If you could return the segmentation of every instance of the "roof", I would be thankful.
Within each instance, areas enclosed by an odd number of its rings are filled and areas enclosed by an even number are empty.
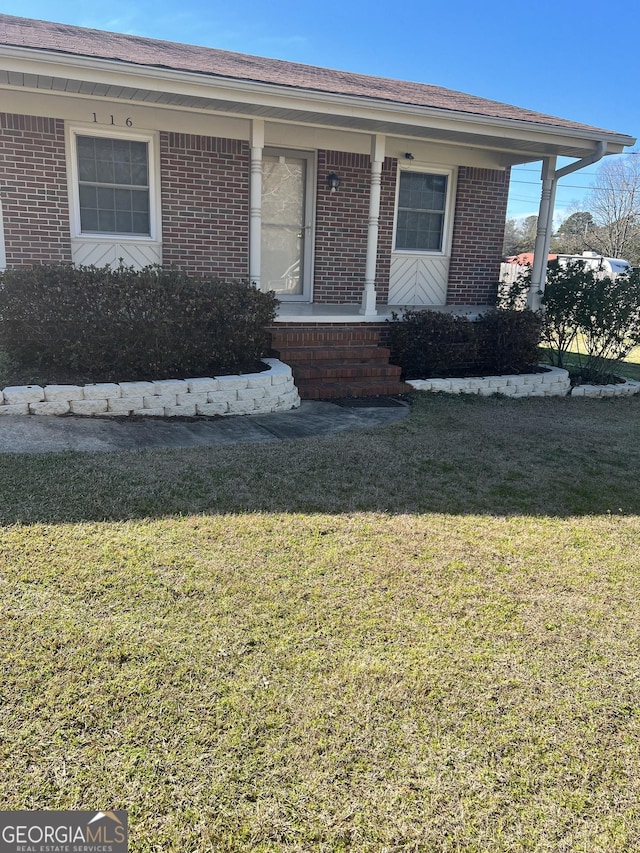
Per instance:
[[[403,81],[242,54],[206,47],[201,47],[11,16],[0,14],[0,45],[58,53],[62,55],[97,58],[148,68],[167,69],[255,83],[366,99],[416,107],[421,107],[489,118],[529,123],[561,129],[589,132],[603,136],[620,134],[429,84]]]

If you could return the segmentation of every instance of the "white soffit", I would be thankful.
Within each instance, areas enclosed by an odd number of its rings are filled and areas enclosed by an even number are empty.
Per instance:
[[[389,102],[292,89],[264,84],[255,84],[188,73],[146,68],[82,57],[72,64],[67,56],[6,47],[0,49],[4,67],[0,72],[0,87],[105,99],[199,111],[268,119],[272,121],[312,125],[442,142],[501,151],[508,155],[505,165],[552,155],[581,158],[593,152],[598,135],[584,130],[527,123],[404,105]],[[610,153],[616,153],[634,142],[633,138],[607,132]],[[216,98],[209,94],[214,89]]]

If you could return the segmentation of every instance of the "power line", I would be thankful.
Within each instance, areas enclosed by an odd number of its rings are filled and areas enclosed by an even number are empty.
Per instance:
[[[563,189],[574,189],[589,190],[593,189],[598,190],[606,190],[606,187],[600,187],[593,185],[583,186],[585,185],[577,185],[563,184],[558,186],[558,190]],[[542,182],[536,181],[513,180],[509,183],[514,184],[523,184],[540,186]]]
[[[513,172],[515,171],[526,172],[530,174],[534,173],[535,174],[540,174],[540,169],[531,169],[520,167],[512,167],[511,171]],[[591,171],[581,171],[580,174],[586,176],[596,176],[599,174],[595,171],[589,172]]]
[[[515,171],[540,174],[540,168],[529,168],[522,166],[515,166],[511,168],[512,173]],[[597,176],[599,172],[593,171],[581,170],[580,174],[584,176]],[[636,156],[640,155],[640,151],[629,151],[615,156]]]

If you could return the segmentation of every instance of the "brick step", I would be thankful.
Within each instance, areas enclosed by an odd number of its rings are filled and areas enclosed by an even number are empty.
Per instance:
[[[276,327],[272,329],[272,351],[274,355],[292,368],[295,383],[302,399],[315,400],[361,397],[389,396],[410,393],[413,388],[400,381],[401,367],[389,364],[390,349],[379,346],[380,331],[363,325],[342,327]]]
[[[343,329],[331,328],[295,328],[273,329],[271,333],[272,347],[276,349],[285,348],[328,346],[346,346],[377,345],[379,338],[379,331],[362,326]]]
[[[312,380],[295,381],[301,398],[307,400],[319,400],[358,397],[392,396],[410,393],[414,389],[403,382],[379,379],[368,379],[337,381],[336,382]]]
[[[287,364],[304,363],[329,360],[333,361],[340,360],[369,362],[388,361],[390,349],[383,347],[365,345],[359,346],[354,345],[346,347],[324,346],[302,347],[272,348],[274,356]]]
[[[295,381],[312,379],[332,381],[342,379],[387,379],[398,380],[402,369],[398,366],[389,364],[385,361],[381,363],[355,363],[351,361],[324,361],[316,364],[300,363],[292,364],[292,370]]]

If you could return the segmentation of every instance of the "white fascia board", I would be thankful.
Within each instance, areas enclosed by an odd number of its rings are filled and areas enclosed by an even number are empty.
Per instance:
[[[594,144],[606,138],[612,154],[636,142],[633,137],[613,132],[587,128],[573,128],[485,116],[348,95],[344,95],[236,79],[200,73],[133,65],[120,61],[77,56],[71,62],[68,54],[0,45],[4,69],[20,73],[64,78],[198,97],[213,97],[211,89],[215,86],[215,98],[235,103],[242,103],[325,114],[374,121],[392,121],[398,124],[485,135],[494,139],[514,139],[531,142],[532,146],[575,147],[576,140]]]
[[[0,84],[5,111],[54,116],[78,122],[87,122],[99,99],[101,109],[115,113],[119,110],[134,118],[135,126],[140,129],[155,130],[178,126],[186,133],[212,135],[211,120],[215,119],[215,135],[224,135],[230,138],[249,140],[252,115],[197,107],[118,98],[113,95],[109,96]],[[538,162],[546,153],[533,145],[516,149],[488,135],[483,142],[461,138],[444,140],[435,134],[417,133],[412,125],[386,133],[389,156],[400,156],[406,151],[427,146],[432,152],[425,159],[430,160],[440,157],[433,149],[447,152],[442,162],[502,169],[523,163]],[[330,123],[330,115],[324,123],[269,117],[265,118],[269,144],[289,147],[294,134],[297,148],[344,150],[362,154],[370,153],[372,129],[347,127]],[[168,121],[158,122],[159,113],[169,117]]]
[[[250,141],[252,117],[218,111],[214,114],[201,108],[118,100],[112,96],[98,98],[89,95],[48,90],[5,87],[0,84],[2,107],[5,112],[53,116],[75,124],[94,124],[90,118],[95,111],[102,120],[98,124],[104,128],[110,114],[116,115],[116,126],[123,126],[124,117],[131,119],[134,130],[152,132],[179,128],[181,132],[206,136],[212,135]],[[468,142],[433,140],[406,134],[402,136],[387,134],[387,156],[402,159],[405,152],[412,152],[416,160],[454,166],[463,165],[502,170],[516,162],[532,162],[540,159],[539,153],[528,155],[520,151],[517,158],[511,150],[503,152],[494,145],[472,145]],[[334,150],[366,155],[370,154],[372,132],[365,130],[289,122],[270,118],[265,120],[265,141],[267,145],[300,150]]]

